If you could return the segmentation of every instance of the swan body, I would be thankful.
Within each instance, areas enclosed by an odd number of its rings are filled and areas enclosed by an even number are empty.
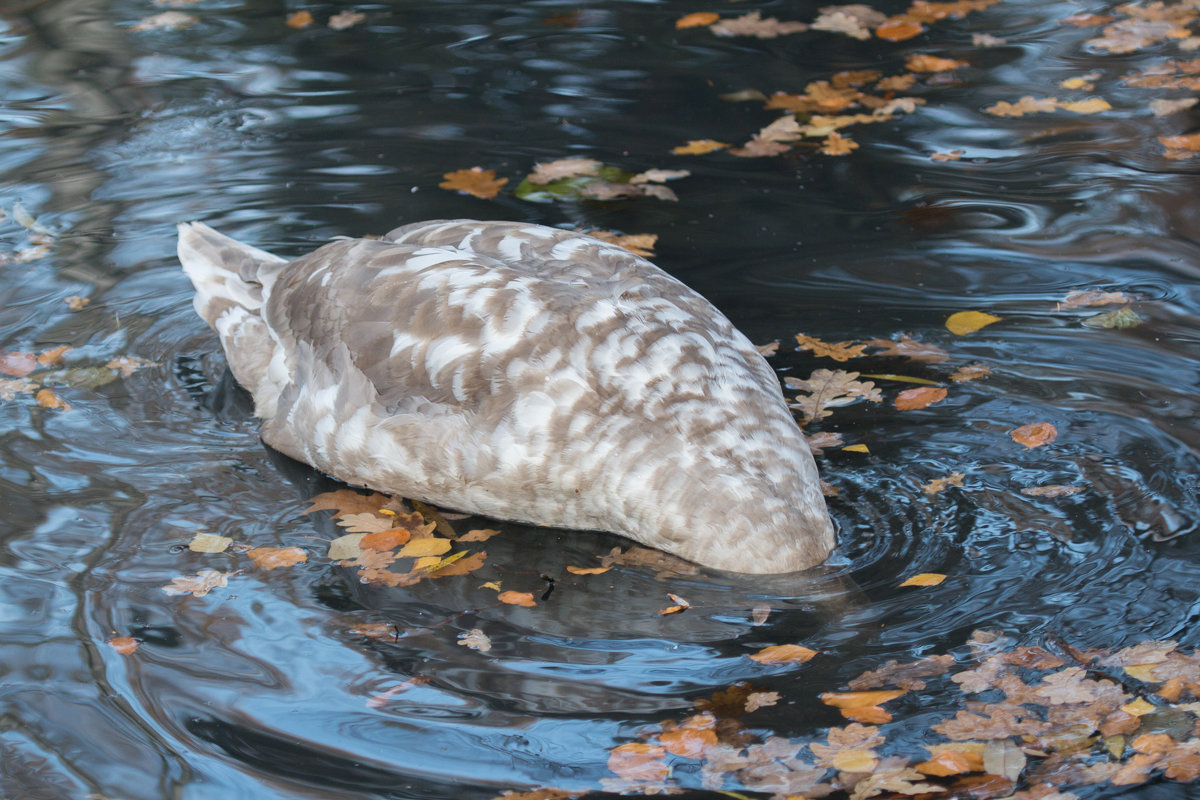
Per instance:
[[[751,343],[707,300],[641,257],[586,235],[531,224],[456,220],[412,223],[376,239],[336,240],[292,262],[237,242],[198,222],[179,226],[179,259],[196,289],[194,308],[218,334],[235,378],[251,393],[267,444],[348,483],[492,517],[558,527],[610,531],[716,569],[752,573],[793,572],[825,561],[835,542],[811,453],[782,397],[777,377]]]

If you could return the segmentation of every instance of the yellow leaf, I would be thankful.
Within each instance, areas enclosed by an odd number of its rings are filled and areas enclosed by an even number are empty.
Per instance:
[[[929,72],[939,72],[952,70],[961,67],[969,66],[968,62],[959,60],[943,58],[922,54],[915,54],[908,57],[905,68],[914,73]]]
[[[430,537],[412,540],[397,552],[397,558],[417,558],[431,556],[440,556],[449,551],[453,544],[447,539]]]
[[[940,382],[922,378],[904,375],[887,373],[872,374],[862,373],[860,377],[911,383],[934,386],[940,386]]]
[[[1085,100],[1061,103],[1059,107],[1075,113],[1084,114],[1091,114],[1111,110],[1111,105],[1104,98],[1093,97]]]
[[[232,538],[206,533],[197,533],[188,545],[188,549],[194,552],[209,553],[221,553],[233,542]]]
[[[501,590],[501,583],[494,581],[489,581],[481,584],[480,588],[486,588],[491,589],[498,592]]]
[[[899,587],[916,586],[925,587],[938,585],[945,580],[946,575],[935,573],[922,573],[913,576],[901,583]]]
[[[820,700],[827,705],[839,708],[844,708],[879,705],[908,693],[906,689],[888,690],[864,691],[836,693],[825,692],[819,696]]]
[[[1145,682],[1158,682],[1159,680],[1155,675],[1155,664],[1143,664],[1141,665],[1130,665],[1123,668],[1126,673],[1137,680]]]
[[[428,569],[440,563],[444,560],[436,556],[424,556],[416,559],[413,565],[414,570]]]
[[[966,335],[1003,319],[985,312],[971,311],[964,311],[952,314],[947,319],[945,325],[948,330],[957,335]]]
[[[850,749],[839,751],[833,756],[831,763],[834,768],[846,773],[868,773],[873,771],[879,762],[873,751],[865,749]]]
[[[566,570],[570,573],[578,575],[586,575],[601,574],[611,570],[611,567],[596,567],[586,568],[567,565]]]
[[[1121,710],[1133,716],[1142,716],[1156,710],[1155,706],[1147,701],[1143,698],[1139,698],[1122,706]]]
[[[717,141],[709,139],[704,139],[700,140],[689,140],[686,144],[672,148],[672,153],[680,155],[700,154],[704,154],[729,147],[727,143]]]
[[[762,664],[804,663],[812,659],[819,652],[799,645],[786,644],[767,647],[749,656],[750,659]]]
[[[867,445],[863,444],[852,444],[841,449],[844,451],[865,453],[869,453],[869,449]]]

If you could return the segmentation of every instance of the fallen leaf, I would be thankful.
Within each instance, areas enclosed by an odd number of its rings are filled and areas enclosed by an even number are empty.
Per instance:
[[[944,748],[937,751],[929,760],[915,765],[914,769],[926,775],[941,777],[971,772],[983,772],[983,761],[981,755]]]
[[[983,756],[984,771],[990,774],[1003,776],[1014,782],[1018,780],[1026,764],[1026,757],[1021,748],[1009,739],[987,741],[985,746]]]
[[[769,606],[763,605],[754,607],[751,612],[751,621],[756,627],[765,624],[773,609]]]
[[[1059,103],[1059,107],[1065,110],[1080,114],[1091,114],[1098,113],[1112,109],[1112,105],[1102,98],[1094,97],[1083,100]]]
[[[923,32],[924,28],[920,23],[907,19],[896,19],[888,21],[875,28],[875,34],[878,38],[893,42],[901,41],[913,38]]]
[[[720,19],[720,14],[713,12],[692,12],[676,20],[675,25],[675,29],[684,29],[696,27],[705,27],[711,25]]]
[[[700,140],[690,140],[684,145],[674,147],[671,152],[678,155],[697,155],[706,154],[717,150],[724,149],[730,146],[729,144],[709,139],[702,139]]]
[[[959,472],[955,472],[948,476],[932,480],[921,487],[926,494],[935,494],[939,493],[949,486],[955,486],[960,487],[963,485],[964,473]]]
[[[66,411],[71,410],[71,406],[64,401],[61,397],[51,390],[47,388],[42,388],[35,393],[35,400],[39,406],[51,409]]]
[[[1053,442],[1057,436],[1057,429],[1052,424],[1045,422],[1040,422],[1022,426],[1010,432],[1012,439],[1030,449],[1042,446]]]
[[[483,199],[491,199],[497,196],[504,185],[508,182],[508,178],[497,178],[494,170],[490,169],[485,170],[477,166],[469,169],[463,169],[443,174],[444,181],[438,184],[440,188],[458,191]]]
[[[1158,99],[1150,101],[1149,108],[1155,116],[1164,116],[1176,113],[1190,108],[1200,101],[1200,98],[1192,97],[1190,98],[1168,99]]]
[[[868,446],[862,443],[845,446],[841,451],[848,452],[870,453]]]
[[[1084,491],[1084,487],[1065,485],[1046,485],[1035,487],[1025,487],[1020,490],[1022,494],[1029,496],[1046,497],[1052,497],[1067,496],[1079,493]]]
[[[182,30],[192,26],[199,21],[196,16],[176,11],[168,11],[143,18],[129,29],[139,32],[158,30]]]
[[[951,382],[961,383],[985,377],[991,373],[991,368],[979,363],[975,363],[959,367],[950,377]]]
[[[536,605],[533,595],[529,592],[503,591],[498,594],[498,600],[502,603],[527,607],[532,607]]]
[[[926,687],[921,678],[943,675],[954,665],[954,658],[949,655],[935,655],[913,662],[901,663],[891,659],[878,669],[866,672],[849,682],[848,686],[851,690],[860,691],[891,685],[910,690],[918,690]]]
[[[352,561],[362,554],[358,543],[368,534],[362,533],[354,533],[341,536],[331,541],[327,556],[331,561]]]
[[[691,172],[688,170],[678,170],[650,169],[634,175],[629,179],[629,183],[635,185],[649,183],[661,183],[666,181],[679,179],[690,176]]]
[[[128,378],[142,368],[153,366],[159,366],[159,363],[135,356],[118,356],[106,362],[105,367],[109,369],[116,369],[122,378]]]
[[[468,555],[463,551],[441,560],[425,570],[430,578],[442,578],[468,574],[482,567],[486,563],[487,551],[480,551]]]
[[[1024,96],[1014,104],[1003,100],[983,110],[984,112],[994,116],[1005,117],[1019,117],[1025,114],[1051,112],[1056,111],[1059,106],[1058,98],[1035,98],[1031,96]]]
[[[366,20],[366,14],[349,11],[343,11],[330,17],[327,24],[330,29],[337,30],[345,30]]]
[[[909,56],[906,61],[906,69],[914,73],[939,72],[952,70],[963,67],[970,66],[968,62],[959,60],[944,58],[923,54],[915,54]]]
[[[847,405],[860,399],[879,403],[882,399],[882,394],[872,381],[858,381],[859,373],[819,369],[813,371],[808,379],[801,379],[790,377],[785,378],[785,385],[789,388],[808,393],[807,396],[797,396],[788,407],[801,411],[804,415],[807,423],[832,415],[830,408]]]
[[[12,352],[0,353],[0,373],[14,377],[24,377],[36,369],[37,365],[37,359],[34,353]]]
[[[835,131],[831,133],[823,141],[820,148],[820,152],[826,155],[835,156],[849,154],[860,146],[851,139],[843,136]]]
[[[191,594],[196,597],[202,597],[208,594],[212,589],[227,586],[229,578],[239,572],[228,573],[206,568],[193,576],[184,576],[172,578],[171,583],[162,587],[163,592],[169,595],[176,595]]]
[[[805,663],[813,658],[819,652],[799,645],[786,644],[770,646],[748,656],[752,660],[764,665],[779,664]]]
[[[823,454],[825,448],[830,448],[841,447],[844,443],[843,437],[840,433],[832,432],[820,432],[812,435],[806,435],[805,438],[811,452],[815,455]]]
[[[394,527],[394,519],[375,513],[367,512],[341,514],[337,521],[337,525],[346,528],[348,532],[355,533],[361,532],[366,533],[373,533],[388,530]],[[315,509],[310,507],[309,512]]]
[[[81,311],[85,306],[91,302],[90,298],[79,296],[69,296],[63,299],[71,311]]]
[[[1108,292],[1095,289],[1087,290],[1072,290],[1065,296],[1064,300],[1056,305],[1056,310],[1061,311],[1081,307],[1087,307],[1129,303],[1137,298],[1124,292]]]
[[[486,652],[490,651],[492,644],[490,639],[480,628],[474,628],[458,635],[458,644],[480,652]]]
[[[286,17],[285,24],[294,29],[301,29],[310,26],[314,23],[314,19],[311,13],[305,9],[291,14]]]
[[[578,575],[587,575],[602,574],[611,570],[611,567],[592,567],[590,568],[567,565],[566,570],[570,573]]]
[[[123,655],[129,655],[136,651],[141,643],[135,638],[127,636],[112,637],[107,642],[114,650]]]
[[[596,174],[603,164],[595,159],[579,157],[570,157],[536,164],[533,172],[527,176],[527,180],[538,185],[544,185],[554,181]]]
[[[964,311],[952,314],[947,319],[945,324],[946,328],[956,335],[963,335],[974,332],[1003,319],[985,312],[971,311]]]
[[[610,752],[607,769],[627,780],[636,781],[662,781],[669,775],[669,767],[665,762],[666,750],[662,747],[639,742],[630,742],[613,748]]]
[[[946,398],[947,389],[939,387],[918,387],[900,392],[895,399],[894,404],[896,409],[902,411],[923,409]]]
[[[938,585],[944,581],[946,577],[944,574],[932,573],[920,573],[907,579],[898,586],[903,587],[913,586],[920,587],[928,587]]]
[[[1088,327],[1104,329],[1124,329],[1138,326],[1143,322],[1142,318],[1129,307],[1125,306],[1119,309],[1099,314],[1083,320],[1082,324]]]
[[[755,345],[755,349],[763,356],[769,358],[778,354],[779,346],[780,345],[779,340],[761,345]]]
[[[293,566],[307,561],[307,553],[299,547],[285,547],[281,548],[269,547],[260,547],[249,550],[246,554],[257,567],[268,571],[283,567]]]
[[[746,698],[745,711],[749,713],[764,707],[775,706],[782,696],[777,692],[759,691],[750,693]]]
[[[713,730],[688,728],[679,728],[661,733],[658,738],[660,744],[668,753],[685,758],[694,759],[699,759],[703,758],[705,750],[717,744],[719,739]]]
[[[628,234],[624,235],[606,231],[589,231],[587,235],[619,246],[642,257],[650,257],[654,255],[654,248],[658,238],[657,234]]]
[[[827,357],[840,362],[863,356],[867,343],[856,344],[852,341],[845,341],[833,343],[827,343],[818,338],[796,333],[797,349],[804,351],[811,351],[817,357]]]
[[[762,39],[774,38],[784,35],[806,31],[809,26],[802,22],[782,22],[773,17],[762,18],[761,13],[756,11],[736,18],[726,19],[714,24],[710,28],[715,35],[724,37],[739,36],[752,36]]]
[[[193,552],[207,553],[214,554],[224,552],[234,540],[230,537],[204,533],[197,533],[189,543],[188,549]]]
[[[448,552],[454,544],[446,539],[429,537],[414,539],[410,541],[396,554],[398,558],[415,558],[435,556],[440,556]]]
[[[819,695],[819,699],[827,705],[839,708],[848,708],[866,706],[876,706],[906,694],[908,690],[902,689],[867,691],[846,692],[838,693],[826,692]]]
[[[472,529],[458,539],[461,542],[483,542],[501,533],[501,531],[494,529]]]
[[[37,356],[37,363],[41,366],[57,366],[61,364],[63,359],[64,354],[73,348],[68,345],[64,345],[53,348],[44,351]]]
[[[0,379],[0,399],[7,401],[13,400],[17,394],[24,393],[32,393],[38,388],[38,384],[23,378],[11,380]]]
[[[678,613],[692,607],[688,601],[681,597],[672,593],[668,593],[668,597],[676,604],[658,611],[656,615],[663,616]]]

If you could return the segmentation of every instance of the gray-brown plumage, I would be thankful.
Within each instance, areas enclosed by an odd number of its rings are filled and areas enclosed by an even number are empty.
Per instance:
[[[758,573],[794,571],[824,562],[835,542],[812,456],[783,399],[774,373],[746,338],[705,299],[639,256],[585,235],[529,224],[458,220],[416,223],[394,230],[379,240],[340,240],[290,262],[234,241],[199,223],[180,225],[179,258],[197,290],[195,309],[220,335],[232,372],[253,396],[266,443],[346,482],[493,517],[562,527],[611,531],[717,569]]]

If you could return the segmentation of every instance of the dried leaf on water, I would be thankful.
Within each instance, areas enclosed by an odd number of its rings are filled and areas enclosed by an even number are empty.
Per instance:
[[[696,27],[705,27],[711,25],[720,19],[720,14],[713,12],[695,12],[684,15],[675,21],[675,29],[684,29]]]
[[[502,603],[527,607],[532,607],[537,605],[532,593],[526,592],[509,591],[500,592],[496,598]]]
[[[214,554],[224,552],[234,540],[230,537],[227,537],[218,535],[200,532],[195,534],[193,538],[189,543],[188,548],[191,552],[196,552]]]
[[[752,660],[764,665],[805,663],[817,655],[817,651],[799,645],[787,644],[770,646],[748,656]]]
[[[950,381],[957,383],[967,382],[991,375],[991,371],[990,367],[979,363],[972,363],[958,368],[955,372],[950,375]]]
[[[948,330],[956,335],[964,335],[977,331],[1002,319],[989,313],[976,311],[955,312],[947,318],[945,325]]]
[[[206,595],[213,589],[227,586],[229,578],[241,571],[228,573],[206,568],[193,576],[183,576],[172,578],[171,583],[162,587],[163,592],[169,595],[179,595],[190,594],[196,597],[202,597]]]
[[[709,27],[715,35],[724,37],[741,36],[751,36],[763,39],[775,38],[781,36],[805,31],[808,27],[807,23],[792,21],[781,21],[774,17],[763,18],[760,12],[755,11],[736,18],[725,19]]]
[[[283,567],[293,566],[307,561],[307,553],[299,547],[259,547],[249,550],[246,554],[257,567],[268,571]]]
[[[46,388],[42,388],[37,391],[35,395],[35,400],[39,406],[50,409],[66,411],[71,410],[71,406],[63,400],[60,396],[50,389]]]
[[[106,643],[117,652],[123,655],[130,655],[137,650],[141,643],[140,641],[132,637],[126,636],[117,636],[109,639]]]
[[[492,644],[490,639],[480,628],[474,628],[458,635],[458,644],[480,652],[486,652],[490,651]]]
[[[840,362],[863,356],[868,343],[856,343],[852,341],[845,341],[833,343],[827,343],[820,339],[802,334],[796,334],[797,350],[810,351],[817,357],[827,357]]]
[[[833,413],[828,408],[847,405],[861,398],[873,402],[881,402],[882,394],[871,381],[858,381],[859,373],[819,369],[813,371],[808,379],[800,379],[792,377],[785,378],[785,384],[789,388],[806,392],[807,396],[797,396],[789,406],[804,413],[806,422],[811,422],[828,416]]]
[[[440,188],[462,192],[483,199],[491,199],[497,196],[504,185],[508,182],[508,178],[497,178],[495,170],[489,169],[485,170],[478,166],[468,169],[462,169],[443,174],[444,181],[438,184]]]
[[[674,147],[671,152],[678,155],[700,155],[709,153],[718,150],[728,148],[730,144],[709,139],[703,139],[699,140],[689,140],[686,144]]]
[[[1124,329],[1138,326],[1143,322],[1142,318],[1128,306],[1124,307],[1083,319],[1082,324],[1090,328]]]
[[[1013,430],[1010,434],[1013,440],[1031,449],[1043,446],[1054,441],[1057,436],[1057,429],[1051,423],[1041,422],[1025,425]]]
[[[955,486],[960,487],[963,485],[964,473],[959,472],[955,472],[948,476],[932,480],[928,483],[923,485],[922,488],[925,493],[930,495],[939,493],[949,486]]]
[[[926,386],[905,390],[899,393],[894,401],[895,408],[901,411],[922,409],[947,398],[947,389],[940,387],[930,387]]]
[[[300,29],[311,26],[315,21],[311,13],[305,9],[288,15],[285,20],[285,24],[289,27],[295,29]]]
[[[909,578],[898,585],[901,587],[908,587],[912,586],[919,587],[927,587],[939,585],[945,580],[946,575],[937,573],[920,573]]]

